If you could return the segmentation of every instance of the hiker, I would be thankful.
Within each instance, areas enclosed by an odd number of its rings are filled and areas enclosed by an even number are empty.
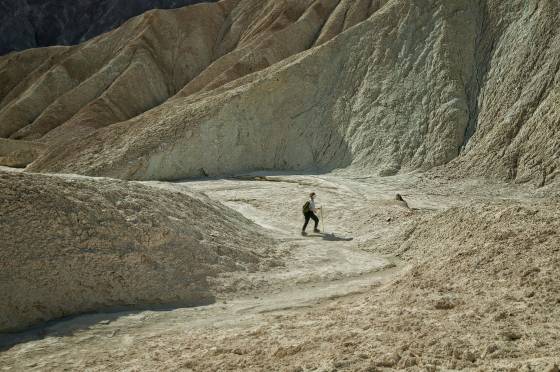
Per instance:
[[[318,234],[320,231],[318,228],[319,219],[315,213],[320,209],[315,206],[315,200],[316,195],[313,191],[310,195],[310,199],[304,204],[303,208],[303,212],[305,220],[302,230],[302,235],[306,235],[305,231],[307,226],[310,219],[313,219],[315,225],[313,231]]]

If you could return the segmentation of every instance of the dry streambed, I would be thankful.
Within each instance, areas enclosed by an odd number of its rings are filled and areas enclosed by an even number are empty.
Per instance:
[[[452,184],[436,179],[402,176],[385,178],[344,175],[301,176],[276,174],[242,179],[210,180],[181,183],[150,183],[158,188],[200,191],[258,224],[264,234],[276,241],[273,268],[224,273],[211,280],[218,301],[213,305],[193,308],[87,315],[53,324],[34,333],[20,335],[22,341],[0,354],[0,363],[8,368],[42,370],[68,368],[99,370],[115,369],[272,370],[377,370],[387,368],[427,369],[456,368],[499,370],[552,370],[558,361],[558,279],[554,269],[558,263],[557,202],[537,198],[534,192],[507,185],[491,185],[475,180]],[[331,235],[302,238],[298,236],[301,222],[300,208],[308,191],[316,191],[325,210],[325,231]],[[392,200],[397,191],[406,197],[412,210]]]

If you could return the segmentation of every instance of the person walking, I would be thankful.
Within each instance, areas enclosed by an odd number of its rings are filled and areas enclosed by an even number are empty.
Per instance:
[[[313,232],[318,233],[321,231],[318,229],[319,219],[315,213],[322,208],[316,207],[315,202],[316,193],[313,192],[309,194],[310,198],[304,205],[303,208],[303,212],[305,220],[302,230],[302,235],[306,235],[305,231],[309,221],[311,218],[315,224]]]

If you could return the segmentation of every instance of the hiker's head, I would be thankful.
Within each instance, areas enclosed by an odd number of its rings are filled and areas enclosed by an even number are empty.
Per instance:
[[[316,197],[316,193],[315,192],[311,192],[313,193],[310,193],[310,198],[313,199]]]

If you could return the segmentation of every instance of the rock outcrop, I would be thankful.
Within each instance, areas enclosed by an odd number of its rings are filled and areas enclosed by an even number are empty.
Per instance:
[[[213,202],[202,195],[168,191],[136,183],[102,179],[72,178],[0,171],[0,232],[1,240],[0,259],[0,333],[21,329],[43,321],[84,312],[127,307],[143,307],[161,305],[197,305],[213,302],[214,291],[206,279],[224,272],[259,268],[272,242],[258,233],[254,225],[237,213]]]
[[[506,7],[499,0],[460,1],[428,0],[320,0],[288,1],[224,0],[214,4],[201,4],[172,11],[154,11],[134,19],[113,32],[74,48],[19,53],[0,60],[0,78],[6,80],[7,70],[23,79],[3,92],[0,105],[0,136],[45,142],[50,149],[28,168],[33,171],[78,173],[130,179],[177,179],[191,176],[229,174],[258,169],[323,170],[350,166],[387,176],[413,170],[426,170],[441,166],[461,176],[488,176],[543,185],[558,179],[560,144],[558,133],[560,12],[559,2],[514,0]],[[33,70],[35,53],[49,54],[50,58]],[[19,69],[12,62],[19,58],[30,62]]]
[[[62,0],[5,0],[0,3],[0,55],[15,51],[20,51],[25,49],[58,45],[71,45],[88,40],[105,32],[113,30],[129,19],[152,9],[160,8],[161,9],[176,8],[197,3],[202,1],[211,2],[216,0],[96,0],[81,0],[69,2]]]
[[[18,168],[23,168],[28,165],[41,155],[45,150],[45,144],[26,141],[19,141],[0,138],[0,164],[11,167]]]

